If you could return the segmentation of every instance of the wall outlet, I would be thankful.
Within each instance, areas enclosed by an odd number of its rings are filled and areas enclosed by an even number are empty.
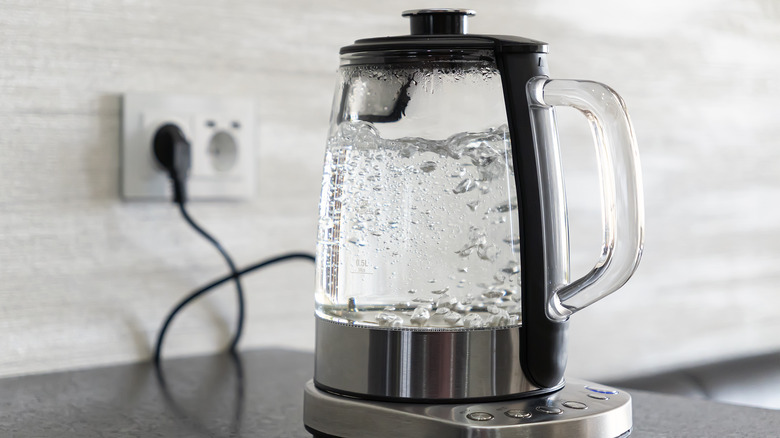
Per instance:
[[[121,169],[121,193],[124,200],[172,201],[172,190],[169,178],[156,161],[152,149],[152,140],[158,128],[168,123],[173,123],[179,126],[191,144],[191,166],[188,179],[188,197],[190,201],[207,200],[246,200],[254,194],[254,102],[248,99],[174,95],[126,94],[123,98]]]

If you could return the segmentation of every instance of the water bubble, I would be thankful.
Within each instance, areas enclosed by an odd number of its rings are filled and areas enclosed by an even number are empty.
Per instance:
[[[484,229],[479,227],[471,226],[469,230],[469,242],[474,245],[484,244],[487,242],[486,233]]]
[[[446,315],[452,312],[451,311],[449,308],[445,307],[438,307],[435,312],[436,315]]]
[[[477,314],[469,314],[463,318],[463,323],[464,327],[471,328],[481,328],[484,324],[483,320],[481,316]]]
[[[510,322],[510,316],[506,310],[501,309],[497,309],[497,311],[489,316],[484,324],[491,327],[507,326]]]
[[[477,200],[478,201],[473,201],[466,204],[468,208],[472,211],[476,211],[477,207],[478,207],[480,202]]]
[[[477,185],[472,179],[468,178],[463,180],[452,190],[454,194],[461,194],[476,189]]]
[[[431,291],[432,294],[441,295],[449,291],[449,287],[445,287],[444,289],[439,290],[435,290]]]
[[[456,312],[462,313],[466,313],[472,310],[472,306],[461,303],[459,303],[454,306],[450,309]]]
[[[429,309],[422,306],[418,306],[420,307],[415,308],[411,316],[410,321],[411,323],[420,326],[424,326],[430,318],[430,314]]]
[[[493,300],[501,298],[506,294],[506,290],[504,289],[499,289],[489,288],[489,289],[483,292],[482,295],[483,298],[489,300]]]
[[[389,223],[388,221],[388,225],[391,229],[395,229],[398,228],[399,223],[396,221],[390,221]]]
[[[360,247],[363,247],[367,245],[367,242],[364,240],[360,239],[356,237],[352,237],[348,239],[348,242]]]
[[[461,321],[462,316],[459,314],[455,312],[449,312],[444,318],[445,322],[446,322],[451,325],[454,325]]]
[[[377,315],[375,319],[377,323],[381,326],[392,327],[396,327],[401,326],[403,322],[403,318],[397,315],[392,313],[382,312]]]
[[[511,287],[503,289],[505,292],[504,298],[501,298],[505,301],[511,300],[516,301],[520,300],[517,296],[519,295],[517,288]]]
[[[515,261],[509,261],[505,267],[501,269],[501,272],[505,273],[508,275],[515,275],[520,273],[520,265]]]
[[[469,269],[468,267],[460,267],[462,268],[458,268],[458,272],[467,273]]]
[[[429,173],[435,170],[437,166],[437,163],[433,161],[425,161],[420,164],[419,169],[425,173]]]
[[[474,246],[468,246],[468,245],[459,250],[454,252],[462,257],[467,257],[473,252],[474,248]]]
[[[343,139],[355,144],[375,144],[377,138],[379,137],[378,132],[374,126],[370,123],[362,121],[357,121],[352,123],[343,123],[339,125],[339,134]]]
[[[519,235],[511,235],[513,236],[508,236],[502,240],[504,242],[512,246],[514,252],[519,251],[519,247],[520,243]]]
[[[451,309],[458,304],[458,302],[457,298],[448,296],[442,296],[437,300],[436,305],[439,309],[443,307]]]
[[[514,201],[510,201],[500,204],[495,207],[494,206],[494,210],[500,213],[504,213],[512,211],[517,209],[517,202],[515,199]]]
[[[485,149],[478,152],[472,159],[472,165],[482,168],[487,167],[494,163],[497,159],[497,153],[488,145],[484,142],[480,142],[480,147]]]
[[[417,290],[415,289],[412,289],[408,290],[409,295],[410,294],[414,294],[417,293]]]
[[[486,245],[480,245],[477,250],[477,253],[480,259],[492,262],[496,260],[499,252],[498,248],[493,244]]]

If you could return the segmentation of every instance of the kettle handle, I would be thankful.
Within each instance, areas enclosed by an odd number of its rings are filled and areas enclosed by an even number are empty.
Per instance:
[[[613,90],[604,84],[588,81],[550,79],[546,77],[535,77],[529,81],[527,87],[529,102],[532,107],[568,106],[579,110],[588,120],[596,147],[600,178],[603,233],[602,249],[598,261],[588,274],[555,290],[549,297],[546,311],[550,319],[559,321],[601,299],[618,289],[629,279],[636,269],[642,254],[644,234],[644,211],[640,165],[635,135],[622,98]]]

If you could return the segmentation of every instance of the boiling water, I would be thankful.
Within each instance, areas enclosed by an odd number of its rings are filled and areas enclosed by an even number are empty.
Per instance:
[[[419,138],[383,139],[375,126],[365,122],[341,123],[329,141],[323,178],[318,241],[318,268],[317,313],[331,320],[371,326],[439,329],[493,327],[518,325],[521,321],[517,210],[509,136],[505,125],[476,133],[460,133],[443,140],[430,140]]]

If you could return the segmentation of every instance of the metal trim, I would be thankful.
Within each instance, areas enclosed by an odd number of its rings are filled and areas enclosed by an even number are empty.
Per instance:
[[[362,438],[368,436],[375,438],[406,437],[410,438],[435,437],[467,438],[474,437],[513,438],[543,437],[550,438],[624,438],[631,434],[632,426],[632,405],[630,395],[621,391],[605,400],[594,400],[587,397],[589,392],[585,387],[589,382],[570,380],[566,387],[555,393],[544,396],[488,403],[442,403],[434,404],[377,402],[338,396],[321,391],[310,381],[306,384],[304,392],[304,423],[307,430],[318,437]],[[574,401],[587,407],[583,409],[566,407]],[[521,412],[522,416],[508,415],[513,411]]]
[[[510,328],[436,331],[372,328],[330,321],[316,317],[315,383],[320,389],[349,396],[383,400],[427,401],[444,400],[452,401],[479,400],[529,396],[558,390],[563,383],[553,388],[540,388],[531,383],[522,370],[520,361],[522,348],[519,326]]]

